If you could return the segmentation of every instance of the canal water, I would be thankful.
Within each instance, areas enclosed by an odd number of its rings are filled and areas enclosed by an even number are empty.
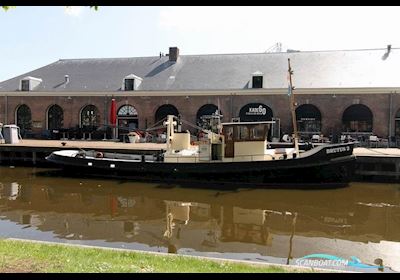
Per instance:
[[[372,268],[361,268],[351,265],[335,267],[323,266],[329,268],[367,272],[400,272],[400,184],[352,183],[347,187],[335,189],[261,189],[241,188],[230,191],[204,188],[200,185],[188,187],[170,184],[66,177],[59,171],[51,169],[4,167],[0,168],[0,239],[9,237],[69,243],[173,253],[185,255],[195,255],[287,264],[299,264],[299,259],[311,254],[328,254],[347,260],[356,257],[364,264],[372,265],[383,264],[384,269]]]

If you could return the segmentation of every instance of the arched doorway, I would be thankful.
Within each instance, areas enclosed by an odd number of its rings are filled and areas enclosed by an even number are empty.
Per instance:
[[[239,113],[239,117],[241,122],[246,122],[265,121],[271,121],[273,116],[273,113],[271,108],[264,104],[260,103],[249,103],[241,108]]]
[[[319,109],[314,105],[310,104],[304,104],[295,109],[296,115],[297,127],[299,132],[301,133],[310,134],[319,134],[321,130],[321,113]]]
[[[207,115],[212,115],[216,113],[217,111],[221,116],[222,114],[221,110],[218,110],[218,108],[216,105],[212,104],[206,104],[202,106],[201,106],[197,112],[196,117],[196,121],[197,123],[201,122],[201,117]]]
[[[81,110],[80,119],[80,126],[83,128],[97,128],[99,125],[100,120],[100,116],[98,108],[94,105],[87,105]]]
[[[59,129],[63,127],[63,110],[59,105],[55,104],[48,109],[47,116],[47,128],[48,130]]]
[[[206,116],[211,116],[216,114],[217,113],[222,116],[223,115],[221,111],[222,110],[219,110],[217,106],[213,104],[206,104],[202,106],[201,106],[197,112],[196,117],[196,124],[199,126],[204,128],[205,129],[211,129],[210,122],[207,118],[202,118]]]
[[[164,104],[158,108],[155,114],[155,123],[156,123],[166,118],[167,115],[171,115],[178,116],[179,114],[179,112],[176,107],[170,104]]]
[[[122,105],[124,106],[120,107],[117,113],[117,124],[119,129],[119,133],[126,133],[133,130],[138,128],[138,117],[137,110],[131,105]]]
[[[344,112],[342,118],[343,132],[372,132],[373,126],[373,115],[370,109],[366,106],[362,104],[355,104],[348,107]]]
[[[20,127],[21,131],[21,134],[25,134],[23,132],[26,130],[31,130],[32,128],[32,119],[31,110],[27,105],[23,104],[16,109],[16,125]]]

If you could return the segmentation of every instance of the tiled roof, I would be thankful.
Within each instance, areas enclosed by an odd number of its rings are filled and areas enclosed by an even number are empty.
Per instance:
[[[62,59],[51,64],[0,83],[0,92],[18,91],[20,79],[30,76],[44,80],[34,91],[59,92],[101,91],[120,91],[124,77],[133,74],[144,79],[137,90],[150,91],[218,90],[239,90],[248,88],[253,73],[261,71],[264,75],[264,88],[274,89],[287,87],[287,59],[290,58],[294,72],[293,83],[296,88],[315,88],[400,87],[400,81],[398,71],[400,64],[400,49],[392,48],[387,55],[387,49],[328,51],[295,52],[239,54],[180,55],[177,62],[170,62],[168,56],[157,57],[68,59]],[[65,75],[69,75],[69,82],[65,84]]]

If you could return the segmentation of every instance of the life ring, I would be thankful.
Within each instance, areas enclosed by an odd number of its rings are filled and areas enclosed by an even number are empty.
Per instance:
[[[95,157],[98,158],[103,158],[104,156],[102,152],[96,152]]]

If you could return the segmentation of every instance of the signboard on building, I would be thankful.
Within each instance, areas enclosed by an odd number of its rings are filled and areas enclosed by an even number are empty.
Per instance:
[[[272,119],[273,115],[271,108],[270,108],[264,104],[260,103],[251,103],[242,107],[239,114],[240,120],[244,122],[245,121],[268,121]]]

